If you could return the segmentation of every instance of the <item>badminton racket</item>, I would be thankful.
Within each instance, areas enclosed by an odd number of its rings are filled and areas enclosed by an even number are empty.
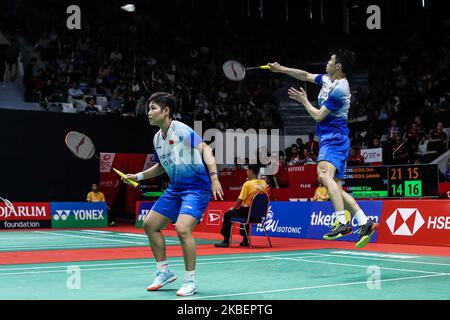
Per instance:
[[[4,198],[0,197],[0,201],[1,199],[9,209],[13,211],[15,210],[13,204],[8,200]]]
[[[236,81],[240,81],[244,79],[246,75],[246,71],[260,69],[270,70],[270,66],[269,65],[265,65],[250,67],[244,67],[239,61],[233,60],[227,60],[223,65],[223,71],[225,75],[229,80]]]
[[[86,160],[90,159],[94,157],[104,163],[107,163],[95,154],[95,145],[89,137],[82,133],[75,131],[70,131],[65,138],[65,142],[70,151],[77,157],[81,159]],[[127,178],[125,174],[114,168],[113,167],[114,172],[120,176],[124,182],[136,188],[139,184],[135,181],[131,179]]]

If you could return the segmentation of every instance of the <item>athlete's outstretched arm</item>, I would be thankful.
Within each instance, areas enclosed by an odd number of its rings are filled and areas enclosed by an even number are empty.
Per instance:
[[[204,142],[201,142],[196,148],[199,150],[203,157],[205,164],[207,165],[210,176],[211,182],[211,191],[213,196],[216,201],[218,196],[223,201],[223,191],[220,183],[218,177],[216,161],[211,148]]]
[[[315,83],[315,79],[317,75],[318,74],[313,74],[306,71],[300,69],[290,68],[281,65],[277,62],[272,62],[274,63],[268,63],[269,66],[271,71],[277,73],[283,73],[293,77],[302,81],[306,81],[310,82]]]
[[[127,174],[126,177],[133,180],[138,181],[149,179],[160,175],[164,173],[165,171],[163,167],[162,167],[160,163],[157,163],[145,171],[135,174]]]
[[[308,100],[307,95],[303,88],[300,87],[300,91],[296,89],[291,87],[288,91],[289,97],[290,98],[299,102],[302,103],[307,111],[316,122],[320,122],[320,121],[324,120],[331,111],[323,105],[320,109],[318,109],[311,105],[311,104]]]

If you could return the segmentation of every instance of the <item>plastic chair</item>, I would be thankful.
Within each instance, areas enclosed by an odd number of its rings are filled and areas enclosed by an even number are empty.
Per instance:
[[[231,223],[230,244],[232,243],[232,234],[233,224],[235,223],[239,224],[239,228],[241,229],[243,228],[250,245],[252,248],[251,237],[251,230],[252,225],[260,224],[264,225],[267,216],[269,204],[269,199],[267,193],[259,193],[254,196],[251,203],[248,214],[247,218],[241,218],[235,217],[231,219]],[[266,229],[263,226],[263,229],[268,240],[271,249],[272,245]],[[248,235],[247,233],[246,225],[250,226]]]

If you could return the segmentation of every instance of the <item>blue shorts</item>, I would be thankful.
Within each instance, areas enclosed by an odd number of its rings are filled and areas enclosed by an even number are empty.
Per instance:
[[[344,178],[345,168],[345,164],[348,158],[350,149],[350,142],[348,136],[344,135],[340,133],[329,133],[321,136],[319,146],[319,155],[317,161],[327,161],[333,164],[336,168],[336,172],[335,177],[342,180]]]
[[[171,219],[174,224],[177,221],[179,214],[184,214],[193,216],[199,224],[211,198],[211,190],[174,190],[169,187],[161,197],[156,202],[152,208],[152,210]]]

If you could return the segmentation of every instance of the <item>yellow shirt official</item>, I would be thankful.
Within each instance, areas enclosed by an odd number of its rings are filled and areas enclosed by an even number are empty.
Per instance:
[[[243,201],[242,207],[250,207],[253,197],[258,193],[267,193],[268,189],[268,187],[265,181],[257,179],[253,180],[251,180],[244,183],[240,194],[238,198]]]
[[[101,191],[95,192],[92,191],[88,193],[87,197],[87,201],[90,202],[106,202],[104,194]]]
[[[318,187],[315,192],[314,199],[316,201],[327,201],[330,199],[326,188],[322,186],[320,187]]]

